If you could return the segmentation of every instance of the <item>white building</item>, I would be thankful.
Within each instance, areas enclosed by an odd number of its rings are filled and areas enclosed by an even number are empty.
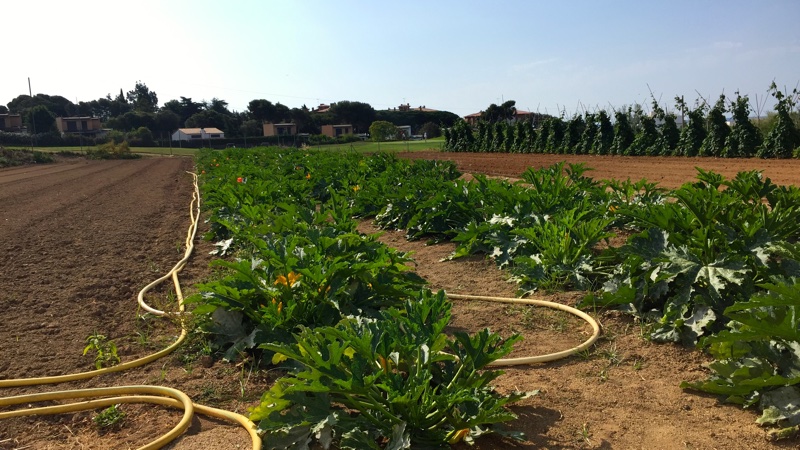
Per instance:
[[[172,134],[171,141],[187,141],[198,140],[221,139],[225,138],[224,132],[216,128],[181,128]]]

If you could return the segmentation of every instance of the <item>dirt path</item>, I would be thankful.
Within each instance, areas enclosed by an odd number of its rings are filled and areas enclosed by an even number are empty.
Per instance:
[[[78,162],[0,170],[0,304],[4,326],[0,327],[0,378],[27,377],[86,371],[93,367],[91,358],[81,356],[86,337],[95,331],[115,339],[125,361],[166,346],[177,335],[177,327],[160,319],[137,319],[136,291],[168,269],[180,258],[189,215],[191,160],[158,158],[132,161]],[[526,432],[529,440],[514,447],[525,449],[751,449],[796,448],[797,440],[775,445],[766,442],[752,412],[719,403],[712,397],[683,392],[678,386],[681,380],[704,378],[706,358],[690,349],[650,344],[642,339],[639,324],[615,314],[604,314],[604,337],[591,352],[556,363],[510,368],[496,383],[500,391],[540,389],[541,393],[513,408],[521,416],[511,427]],[[199,363],[192,348],[148,366],[128,372],[57,386],[2,390],[0,397],[28,392],[130,384],[171,385],[187,392],[195,401],[244,413],[270,384],[269,373],[217,361],[208,368]],[[177,423],[179,414],[160,407],[124,405],[128,418],[122,430],[101,434],[93,427],[91,413],[0,421],[0,449],[92,449],[135,448],[145,444]],[[455,303],[453,328],[475,330],[487,326],[502,333],[520,332],[526,338],[512,356],[524,356],[571,347],[586,337],[586,326],[565,316],[540,310],[459,302]],[[452,244],[427,246],[422,242],[406,242],[401,232],[386,232],[381,239],[390,245],[414,253],[418,272],[436,288],[461,293],[513,296],[514,288],[491,263],[479,258],[442,262],[452,250]],[[250,448],[246,434],[239,428],[197,418],[189,432],[170,449],[223,449]],[[550,165],[540,154],[527,161],[496,154],[491,158],[435,153],[435,157],[459,157],[460,163],[489,174],[513,176],[533,161]],[[210,244],[199,240],[197,251],[181,277],[185,290],[209,276]],[[621,168],[621,157],[602,165],[586,163],[595,168],[619,169],[635,178],[650,175],[652,166],[667,175],[661,158],[648,168]],[[668,171],[678,184],[694,177],[693,160],[679,159],[684,165]],[[796,161],[780,161],[778,166],[766,169],[768,176],[786,176]],[[480,440],[475,449],[509,448],[509,444],[496,438]],[[561,293],[547,298],[570,304],[581,294]],[[166,302],[169,292],[165,289],[153,300]],[[364,232],[377,231],[368,224],[361,225]]]

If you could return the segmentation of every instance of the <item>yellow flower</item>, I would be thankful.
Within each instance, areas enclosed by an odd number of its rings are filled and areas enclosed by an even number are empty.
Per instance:
[[[310,173],[307,173],[306,177],[304,177],[308,180],[310,180],[311,176]]]
[[[388,359],[383,357],[382,355],[378,355],[378,364],[384,373],[388,373],[391,369],[391,360]]]
[[[291,287],[301,278],[302,274],[297,274],[293,272],[289,272],[287,276],[282,275],[278,276],[274,284],[277,285],[283,285],[289,287]]]
[[[283,304],[284,303],[280,302],[278,304],[277,310],[278,314],[280,314],[282,310],[283,306]]]
[[[469,428],[464,428],[466,429],[454,430],[448,434],[447,441],[450,444],[455,444],[461,441],[465,437],[469,434]]]
[[[287,356],[280,353],[275,353],[272,358],[272,364],[276,365],[280,363],[281,362],[285,361],[289,358]]]
[[[352,188],[354,192],[358,192],[361,189],[359,185],[354,185],[356,186],[352,186],[354,187]]]
[[[610,205],[609,208],[608,208],[610,212],[614,213],[618,208],[616,206],[612,205]]]

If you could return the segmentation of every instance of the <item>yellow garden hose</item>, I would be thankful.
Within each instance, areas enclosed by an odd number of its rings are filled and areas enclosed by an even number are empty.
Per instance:
[[[600,326],[596,320],[584,312],[566,305],[549,301],[529,299],[497,297],[481,296],[457,294],[448,294],[448,298],[456,300],[471,300],[533,305],[546,307],[556,309],[567,312],[579,317],[591,325],[593,330],[592,335],[585,341],[581,344],[570,349],[553,353],[543,355],[526,357],[499,359],[489,364],[489,366],[504,366],[519,365],[554,361],[577,353],[589,348],[599,337],[601,329]]]
[[[121,403],[152,403],[184,409],[182,420],[166,434],[140,448],[139,450],[153,450],[161,448],[181,435],[189,426],[195,411],[202,414],[234,422],[244,427],[250,435],[253,450],[260,450],[262,442],[255,424],[246,417],[236,413],[193,403],[187,395],[175,389],[161,386],[120,386],[114,387],[51,392],[0,398],[0,407],[32,402],[84,398],[117,395],[117,397],[108,398],[37,408],[31,408],[0,413],[0,419],[32,415],[55,414],[98,408]],[[194,190],[190,208],[191,223],[186,240],[186,250],[183,257],[168,273],[147,285],[138,293],[137,300],[142,309],[159,316],[167,316],[171,314],[151,307],[144,302],[144,295],[151,289],[171,277],[175,288],[181,322],[181,333],[177,341],[159,352],[131,361],[117,365],[87,372],[47,377],[0,380],[0,388],[53,384],[86,379],[108,373],[121,371],[141,366],[170,354],[184,341],[187,335],[187,330],[181,316],[184,311],[183,298],[177,274],[185,265],[192,253],[199,220],[200,199],[196,173],[192,173]]]

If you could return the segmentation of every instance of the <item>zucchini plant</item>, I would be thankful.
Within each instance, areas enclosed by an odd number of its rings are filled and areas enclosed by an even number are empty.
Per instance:
[[[351,316],[333,326],[301,329],[293,343],[267,343],[260,346],[275,353],[274,362],[289,360],[290,373],[276,382],[262,397],[260,405],[252,409],[250,417],[266,435],[265,442],[272,448],[306,448],[315,440],[322,448],[355,449],[376,449],[445,448],[461,440],[471,441],[484,434],[494,431],[494,425],[517,417],[504,406],[533,394],[513,393],[504,397],[492,390],[490,383],[503,371],[487,369],[487,365],[509,353],[518,335],[505,339],[485,329],[472,336],[458,332],[451,339],[444,332],[450,318],[450,304],[442,292],[435,294],[423,290],[417,298],[406,301],[401,309],[386,309],[377,320]],[[511,437],[522,438],[519,434],[510,433]]]

